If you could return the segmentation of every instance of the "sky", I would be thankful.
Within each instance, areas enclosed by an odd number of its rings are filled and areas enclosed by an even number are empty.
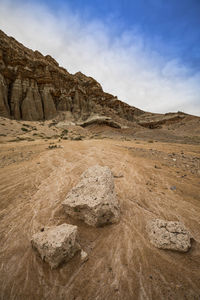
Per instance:
[[[104,90],[116,96],[122,101],[146,111],[162,113],[180,111],[200,116],[200,0],[83,0],[0,0],[0,29],[10,36],[12,36],[29,48],[41,51],[44,55],[49,54],[55,58],[61,66],[65,68],[71,73],[81,72],[96,79],[102,86]]]

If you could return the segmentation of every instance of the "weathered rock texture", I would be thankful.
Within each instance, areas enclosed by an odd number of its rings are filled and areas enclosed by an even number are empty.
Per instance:
[[[169,125],[170,124],[174,123],[181,122],[182,119],[184,119],[186,114],[182,113],[183,112],[180,112],[176,113],[167,113],[163,115],[161,114],[156,114],[146,113],[142,119],[140,120],[138,120],[138,124],[144,127],[152,129],[159,128],[161,128],[163,124]]]
[[[174,250],[182,252],[186,252],[190,249],[191,245],[191,236],[190,234],[183,224],[179,223],[181,222],[166,221],[158,219],[157,219],[150,221],[147,225],[147,230],[149,235],[150,241],[153,245],[159,248],[164,249]]]
[[[13,38],[0,31],[0,116],[11,117],[15,119],[34,120],[50,119],[55,117],[61,111],[66,111],[71,113],[75,120],[86,120],[92,113],[96,113],[114,118],[118,121],[122,119],[128,121],[134,121],[136,116],[143,114],[143,111],[122,102],[112,95],[107,93],[103,92],[101,85],[94,79],[86,76],[79,72],[74,75],[70,74],[63,68],[49,55],[43,56],[40,52],[29,49],[25,47]]]
[[[121,129],[122,127],[120,123],[116,122],[110,118],[108,117],[101,116],[95,115],[97,116],[93,116],[84,121],[77,124],[78,125],[84,127],[86,127],[90,125],[107,125],[111,127]]]
[[[34,234],[31,241],[33,248],[37,250],[43,260],[49,264],[52,268],[56,268],[62,263],[67,261],[74,256],[74,254],[81,248],[77,242],[77,226],[66,224],[62,224],[62,225],[46,228],[41,232]]]
[[[79,219],[92,226],[100,226],[113,223],[119,221],[120,213],[119,203],[116,198],[114,187],[114,182],[112,173],[108,167],[103,167],[96,165],[86,170],[81,176],[81,180],[71,191],[67,196],[63,204],[64,209],[67,214],[71,216]]]

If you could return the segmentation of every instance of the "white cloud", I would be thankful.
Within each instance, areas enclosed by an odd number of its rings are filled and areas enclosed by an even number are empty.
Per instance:
[[[28,47],[39,50],[44,54],[50,54],[58,61],[60,65],[66,68],[69,72],[74,73],[80,70],[87,75],[93,77],[100,82],[105,91],[118,96],[118,98],[132,105],[147,111],[158,112],[164,112],[180,110],[192,114],[200,115],[200,73],[193,74],[175,58],[169,61],[151,49],[150,45],[146,45],[145,40],[142,35],[135,30],[128,32],[123,32],[120,36],[112,35],[112,26],[105,25],[101,22],[96,20],[86,21],[82,19],[79,15],[73,15],[67,8],[54,16],[45,6],[16,1],[6,1],[1,1],[0,8],[0,27],[6,34],[11,35]]]

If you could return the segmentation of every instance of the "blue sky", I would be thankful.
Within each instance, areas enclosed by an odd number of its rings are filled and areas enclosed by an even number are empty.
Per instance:
[[[200,115],[200,0],[107,0],[73,0],[69,1],[59,0],[37,0],[33,1],[13,0],[0,0],[0,28],[20,41],[30,48],[39,50],[45,54],[50,53],[64,67],[71,73],[81,71],[97,79],[106,91],[118,96],[118,98],[132,105],[147,110],[157,112],[164,112],[181,110],[190,113]]]
[[[155,51],[160,51],[162,54],[171,58],[178,56],[186,64],[194,70],[200,70],[200,0],[93,0],[76,0],[66,1],[62,0],[52,1],[53,0],[47,1],[43,0],[42,2],[48,5],[51,9],[52,13],[56,13],[60,11],[60,8],[70,8],[73,13],[81,15],[85,22],[92,19],[98,19],[109,25],[113,23],[113,35],[118,35],[127,30],[132,30],[133,28],[137,28],[138,32],[144,36],[146,41],[148,42]]]

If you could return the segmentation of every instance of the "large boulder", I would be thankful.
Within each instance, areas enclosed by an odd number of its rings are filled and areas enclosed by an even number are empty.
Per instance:
[[[158,248],[162,249],[166,249],[179,251],[182,252],[186,252],[190,249],[191,245],[191,235],[182,223],[175,221],[166,221],[158,219],[154,219],[147,224],[147,230],[149,237],[151,243]]]
[[[81,176],[81,180],[71,191],[67,196],[63,204],[64,209],[67,214],[78,219],[82,220],[89,225],[94,226],[101,226],[119,221],[120,213],[119,203],[116,198],[114,187],[114,181],[113,176],[110,169],[106,166],[102,167],[97,165],[86,170]]]
[[[46,228],[39,232],[33,235],[31,242],[33,248],[37,250],[42,259],[46,262],[53,268],[58,267],[61,263],[66,262],[73,257],[76,252],[80,249],[80,247],[77,241],[77,226],[66,224],[62,224],[62,225],[51,227]]]

